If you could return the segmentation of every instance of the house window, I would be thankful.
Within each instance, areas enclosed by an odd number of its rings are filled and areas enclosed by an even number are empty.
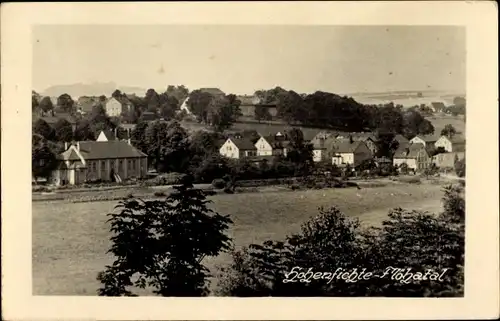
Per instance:
[[[227,150],[231,151],[232,150],[231,146],[227,146]]]
[[[97,172],[97,162],[92,162],[92,170],[95,172]]]
[[[111,169],[114,169],[115,167],[115,161],[113,160],[111,160],[110,165]]]
[[[105,171],[106,166],[106,162],[105,161],[101,161],[101,170],[104,171]]]

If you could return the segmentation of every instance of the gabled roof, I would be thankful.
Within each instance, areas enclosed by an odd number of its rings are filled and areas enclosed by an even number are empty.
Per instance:
[[[373,141],[376,141],[376,137],[373,133],[369,132],[354,132],[349,135],[355,140],[360,140],[364,141],[370,139]]]
[[[242,138],[238,139],[233,137],[234,138],[227,138],[236,145],[239,150],[255,150],[257,149],[253,143],[247,138]]]
[[[400,134],[396,134],[394,137],[394,141],[395,140],[401,144],[402,143],[407,143],[410,141],[407,138]]]
[[[100,142],[94,141],[84,141],[78,142],[76,146],[79,146],[79,152],[85,160],[102,159],[131,158],[140,158],[148,156],[125,141],[113,140],[115,141],[104,141]],[[78,160],[80,159],[73,149],[71,148],[60,154],[61,159],[68,160]]]
[[[107,140],[110,141],[116,140],[116,136],[115,135],[112,131],[108,130],[104,130],[100,132],[103,133]]]
[[[200,88],[199,90],[202,92],[212,94],[210,95],[217,96],[222,96],[226,94],[221,90],[218,88]]]
[[[96,105],[99,101],[99,97],[96,97],[82,96],[77,99],[76,103],[77,107],[83,111],[88,113],[92,112],[94,105]]]
[[[418,154],[421,150],[423,150],[427,152],[424,145],[420,143],[415,143],[411,144],[401,144],[396,151],[394,155],[394,158],[416,158]]]
[[[421,139],[425,142],[427,143],[431,143],[436,142],[441,136],[439,135],[432,134],[428,135],[418,135],[413,138],[417,137]]]
[[[348,139],[338,139],[333,141],[333,146],[334,152],[339,153],[353,153],[358,147],[362,142],[363,141],[352,141]]]
[[[288,146],[290,142],[290,141],[285,138],[284,136],[270,135],[269,136],[261,137],[263,138],[270,144],[272,148],[280,149]]]

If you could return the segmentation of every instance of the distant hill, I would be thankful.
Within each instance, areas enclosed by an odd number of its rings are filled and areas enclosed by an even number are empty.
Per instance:
[[[82,96],[97,96],[104,95],[109,97],[117,89],[128,94],[135,94],[141,96],[145,95],[147,89],[139,87],[127,86],[118,86],[113,82],[98,82],[94,83],[90,83],[88,84],[80,83],[65,85],[55,85],[48,88],[42,92],[39,93],[43,96],[48,96],[57,97],[65,93],[69,94],[72,97],[76,98]]]

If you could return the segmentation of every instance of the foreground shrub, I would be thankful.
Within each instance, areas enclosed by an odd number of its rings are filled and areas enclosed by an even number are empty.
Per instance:
[[[233,262],[222,270],[219,285],[219,295],[242,296],[383,296],[432,297],[463,296],[464,236],[464,206],[461,187],[446,187],[443,213],[437,214],[399,209],[393,209],[380,228],[361,229],[357,220],[348,219],[336,209],[324,210],[320,209],[320,215],[310,220],[303,225],[300,233],[288,237],[283,241],[267,241],[260,245],[254,244],[233,253]],[[352,272],[348,282],[337,276],[330,275],[330,279],[312,279],[316,272],[329,272],[333,274],[336,270],[339,274],[344,271]],[[381,277],[351,279],[355,270],[358,276],[363,269]],[[303,272],[303,277],[299,279],[299,272]]]
[[[217,189],[222,189],[226,186],[226,182],[222,179],[214,179],[212,182],[212,186]]]
[[[152,287],[155,294],[163,296],[203,296],[208,294],[208,270],[202,263],[206,256],[216,256],[220,253],[229,249],[231,240],[225,233],[232,222],[229,218],[214,212],[208,208],[207,192],[193,188],[192,181],[186,179],[181,186],[174,186],[174,191],[165,200],[145,201],[132,198],[121,201],[116,208],[120,212],[109,214],[112,234],[112,245],[109,251],[116,257],[115,261],[96,277],[103,285],[98,291],[99,296],[135,296],[129,288],[133,286],[141,288]]]

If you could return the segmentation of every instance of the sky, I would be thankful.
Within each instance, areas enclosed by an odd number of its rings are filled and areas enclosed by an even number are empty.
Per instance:
[[[113,82],[121,86],[135,86],[143,88],[165,88],[169,85],[184,85],[191,89],[206,87],[218,87],[227,93],[250,94],[259,89],[268,89],[278,86],[304,93],[320,90],[338,93],[375,92],[434,89],[465,92],[465,28],[457,27],[433,26],[283,26],[164,25],[143,26],[54,25],[33,27],[33,89],[40,92],[53,85],[65,85],[77,83]]]

